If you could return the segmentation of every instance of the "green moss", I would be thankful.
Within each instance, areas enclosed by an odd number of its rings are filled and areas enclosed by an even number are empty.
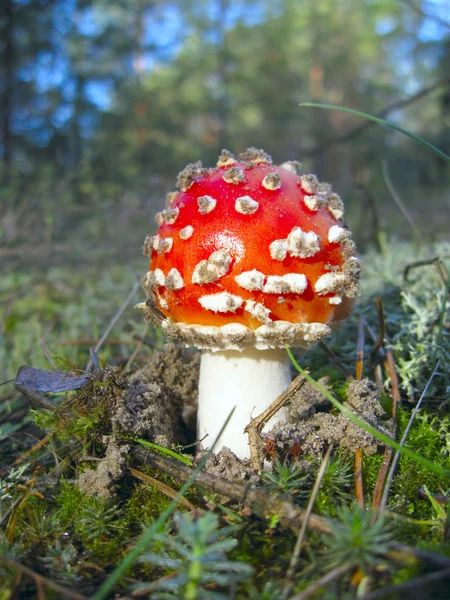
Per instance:
[[[319,513],[335,517],[339,508],[343,504],[348,504],[351,500],[353,496],[354,482],[354,469],[352,460],[347,455],[337,453],[328,463],[314,506],[315,511]]]

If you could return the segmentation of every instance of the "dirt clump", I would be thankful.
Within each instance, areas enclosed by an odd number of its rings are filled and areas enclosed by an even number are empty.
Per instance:
[[[104,436],[108,439],[105,457],[99,461],[96,469],[89,469],[81,473],[78,479],[78,485],[82,492],[91,495],[95,494],[104,499],[109,499],[114,495],[118,481],[124,474],[126,470],[127,456],[131,446],[124,444],[119,444],[113,436]]]
[[[199,368],[199,354],[189,354],[177,345],[170,343],[161,351],[152,356],[148,363],[135,372],[129,379],[127,387],[117,399],[111,418],[114,430],[138,437],[144,437],[159,445],[169,447],[175,443],[182,444],[190,443],[195,435],[183,418],[190,407],[194,407],[197,401]]]
[[[288,411],[291,422],[296,422],[307,418],[316,413],[330,408],[332,403],[311,383],[306,381],[297,393],[293,395],[288,406]],[[329,377],[324,377],[318,380],[318,384],[325,388],[327,388]]]
[[[353,453],[360,448],[367,454],[374,454],[382,444],[375,438],[341,413],[335,414],[328,411],[332,404],[323,395],[310,384],[306,384],[297,394],[291,403],[290,411],[291,423],[277,424],[266,437],[275,441],[277,450],[282,453],[288,451],[294,447],[300,448],[300,453],[304,456],[320,456],[329,443]],[[389,435],[385,413],[380,403],[380,393],[378,387],[368,379],[353,381],[348,385],[347,396],[344,405],[359,417],[385,435]],[[325,381],[321,380],[322,386]]]
[[[230,480],[237,479],[241,481],[257,481],[258,477],[248,460],[240,460],[228,447],[224,447],[216,454],[212,453],[205,465],[204,469],[207,473]],[[205,451],[200,451],[195,458],[194,464],[198,464],[205,454]]]

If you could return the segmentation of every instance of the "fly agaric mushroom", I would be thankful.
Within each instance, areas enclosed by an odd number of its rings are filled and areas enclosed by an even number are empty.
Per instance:
[[[236,406],[233,416],[216,447],[227,446],[242,459],[249,456],[248,440],[243,430],[253,416],[260,414],[291,382],[289,359],[284,349],[285,345],[306,349],[329,333],[332,327],[348,317],[358,289],[360,266],[350,232],[342,221],[343,203],[328,184],[321,184],[314,175],[300,175],[299,162],[288,162],[276,167],[264,151],[250,148],[236,159],[229,151],[223,151],[215,168],[203,169],[200,162],[189,165],[178,176],[178,191],[168,195],[165,209],[155,216],[159,229],[156,235],[147,237],[143,251],[151,258],[149,270],[142,282],[149,299],[139,305],[146,319],[160,324],[168,336],[202,350],[199,388],[198,439],[214,440],[232,408]],[[269,423],[268,428],[288,418],[283,409]]]

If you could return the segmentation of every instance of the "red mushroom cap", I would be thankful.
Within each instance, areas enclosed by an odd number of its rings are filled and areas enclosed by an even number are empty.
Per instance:
[[[155,217],[159,225],[158,235],[146,239],[144,251],[151,258],[149,271],[143,279],[143,285],[150,299],[167,319],[162,321],[167,333],[192,345],[214,349],[239,348],[251,345],[261,348],[280,347],[288,344],[306,347],[330,331],[329,326],[347,317],[358,292],[359,262],[354,256],[354,244],[349,231],[342,222],[343,204],[328,184],[320,184],[314,175],[298,175],[299,164],[293,162],[273,167],[270,157],[262,151],[251,148],[236,159],[227,151],[223,151],[216,168],[203,169],[200,162],[189,166],[177,177],[180,191],[169,195],[165,209]],[[150,308],[145,315],[150,318]]]

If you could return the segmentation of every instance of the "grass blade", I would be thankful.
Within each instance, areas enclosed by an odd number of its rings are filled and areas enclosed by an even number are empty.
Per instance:
[[[433,379],[437,372],[440,365],[440,361],[438,361],[435,368],[426,385],[411,415],[410,419],[400,442],[400,446],[403,447],[405,443],[410,430],[419,409],[420,409],[422,402],[425,397]],[[400,456],[399,450],[395,453],[386,482],[380,505],[380,511],[384,510],[387,504],[390,487]]]
[[[303,369],[298,364],[289,348],[286,347],[290,359],[296,369],[300,373],[318,390],[343,414],[353,422],[369,433],[374,437],[395,450],[436,473],[442,477],[450,478],[450,472],[437,465],[417,454],[413,451],[403,446],[399,443],[385,435],[358,417],[340,402],[327,390],[319,384]]]
[[[192,462],[184,456],[168,448],[165,448],[161,446],[143,439],[137,437],[126,435],[122,435],[123,438],[137,443],[143,446],[159,452],[164,455],[169,456],[178,460],[188,466],[192,466]]]
[[[442,151],[437,148],[433,145],[422,138],[408,131],[393,123],[363,112],[338,106],[318,103],[301,103],[300,106],[320,108],[337,110],[358,116],[397,131],[409,137],[419,144],[432,151],[446,162],[450,163],[450,157]]]

